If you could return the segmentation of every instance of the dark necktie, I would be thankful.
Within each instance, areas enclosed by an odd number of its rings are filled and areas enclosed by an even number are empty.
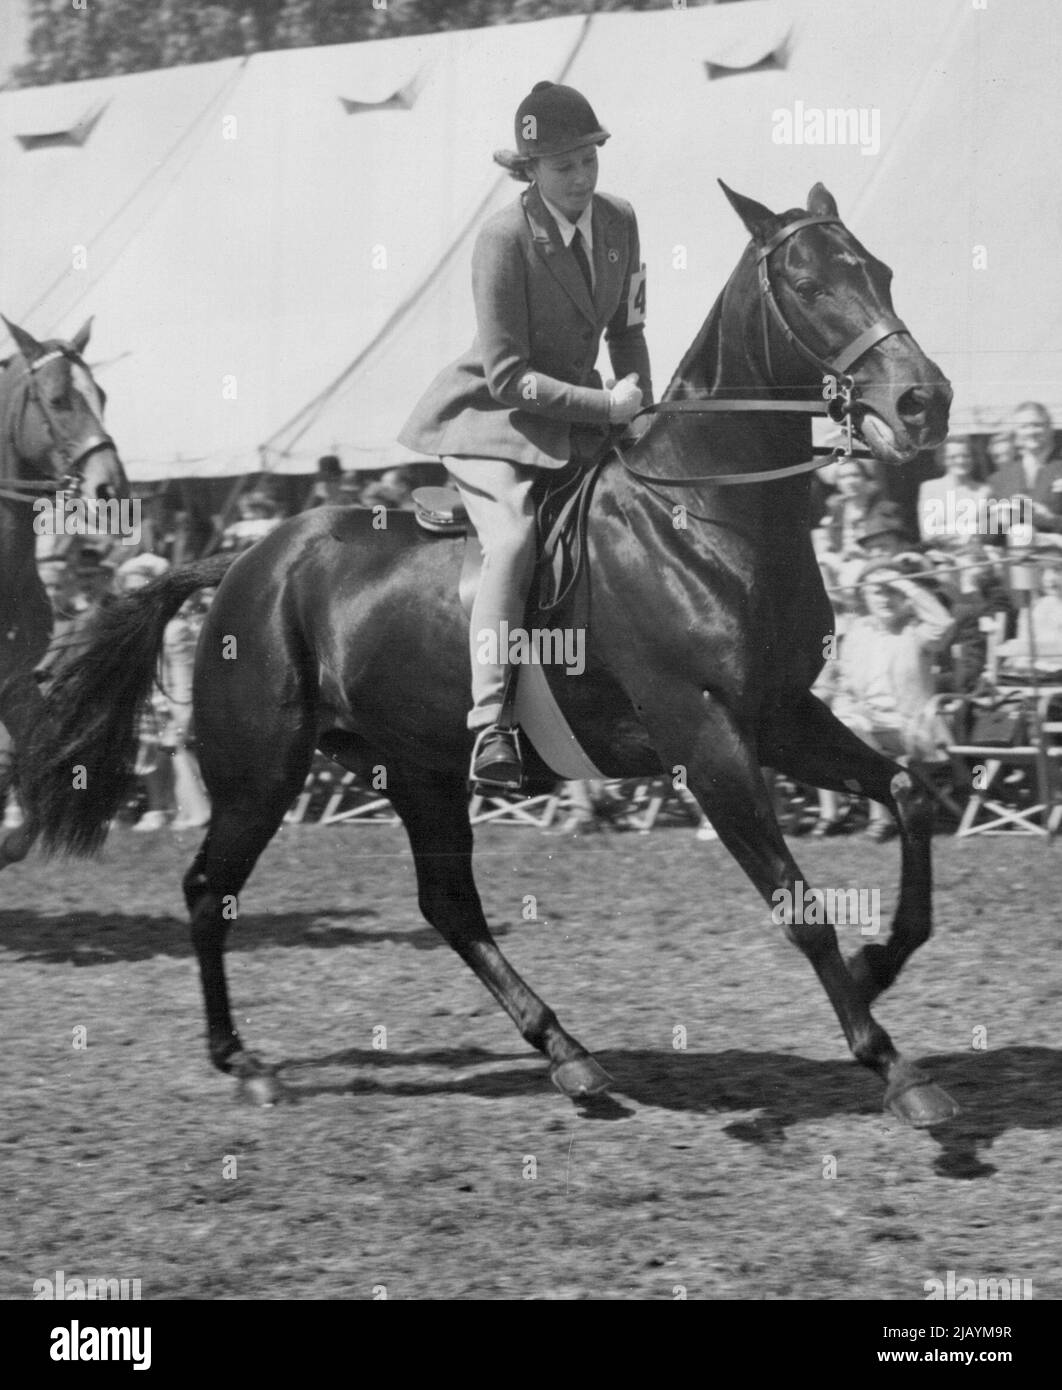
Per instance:
[[[583,236],[580,230],[577,226],[570,244],[590,296],[593,301],[593,279]]]

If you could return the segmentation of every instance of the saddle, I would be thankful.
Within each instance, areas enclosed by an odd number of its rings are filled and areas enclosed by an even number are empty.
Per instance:
[[[536,614],[557,613],[573,596],[583,575],[586,555],[586,530],[590,503],[598,475],[608,456],[606,451],[588,466],[580,461],[550,474],[532,490],[536,513],[537,556],[529,607]],[[431,535],[466,535],[467,541],[460,585],[463,605],[467,610],[466,594],[474,594],[482,562],[482,553],[457,489],[447,486],[417,488],[412,495],[417,523]]]
[[[527,627],[534,627],[539,616],[559,615],[563,608],[566,627],[586,630],[589,613],[589,591],[586,572],[586,534],[590,503],[597,478],[611,450],[606,449],[588,464],[579,458],[562,470],[550,473],[532,490],[536,508],[537,560],[528,603]],[[561,778],[602,780],[605,776],[586,754],[561,711],[543,667],[533,663],[519,666],[519,679],[511,678],[502,722],[512,719],[527,733],[543,761]],[[448,487],[419,488],[412,493],[417,523],[430,535],[466,535],[459,597],[466,613],[470,613],[482,566],[482,550],[456,489]]]

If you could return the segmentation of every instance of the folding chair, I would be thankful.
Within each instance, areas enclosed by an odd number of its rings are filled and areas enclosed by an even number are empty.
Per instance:
[[[1052,709],[1062,700],[1062,686],[1014,687],[1006,693],[1013,693],[1026,708],[1030,733],[1024,741],[1014,746],[972,742],[949,744],[948,753],[973,767],[973,789],[957,829],[957,837],[1005,833],[1042,836],[1049,842],[1062,826],[1062,721]],[[1003,798],[1004,779],[1019,770],[1032,776],[1035,793],[1028,804],[1008,804]]]
[[[326,825],[356,821],[360,823],[395,825],[400,821],[387,799],[366,786],[353,772],[347,771],[338,777],[338,768],[320,754],[315,760],[301,792],[284,818],[286,824],[299,824],[304,822],[313,803],[328,789],[329,794],[317,819],[317,824]]]
[[[698,824],[702,818],[700,806],[689,790],[683,786],[676,788],[670,775],[637,780],[626,794],[631,805],[625,816],[626,824],[644,834],[653,829],[661,815],[670,818],[677,818],[683,823]]]
[[[503,792],[493,795],[474,794],[470,800],[469,812],[471,824],[478,825],[490,822],[542,829],[550,827],[564,799],[558,791],[548,793],[529,797],[507,794]]]

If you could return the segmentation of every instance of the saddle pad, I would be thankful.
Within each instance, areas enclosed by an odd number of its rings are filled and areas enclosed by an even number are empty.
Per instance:
[[[527,664],[520,667],[516,688],[515,711],[516,721],[532,742],[540,757],[559,776],[568,780],[606,780],[606,774],[599,770],[582,748],[555,699],[542,665]]]

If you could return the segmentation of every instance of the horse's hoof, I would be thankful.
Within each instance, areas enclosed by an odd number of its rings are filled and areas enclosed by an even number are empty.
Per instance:
[[[259,1107],[268,1107],[276,1104],[284,1098],[285,1093],[284,1088],[273,1073],[266,1071],[239,1078],[239,1094],[241,1101]]]
[[[897,1094],[886,1093],[885,1108],[904,1122],[916,1128],[925,1128],[940,1124],[955,1118],[960,1112],[960,1107],[941,1087],[928,1080],[909,1085]]]
[[[566,1096],[571,1099],[579,1099],[600,1094],[607,1091],[613,1084],[612,1079],[591,1055],[587,1055],[560,1063],[550,1069],[550,1078],[556,1087]]]

